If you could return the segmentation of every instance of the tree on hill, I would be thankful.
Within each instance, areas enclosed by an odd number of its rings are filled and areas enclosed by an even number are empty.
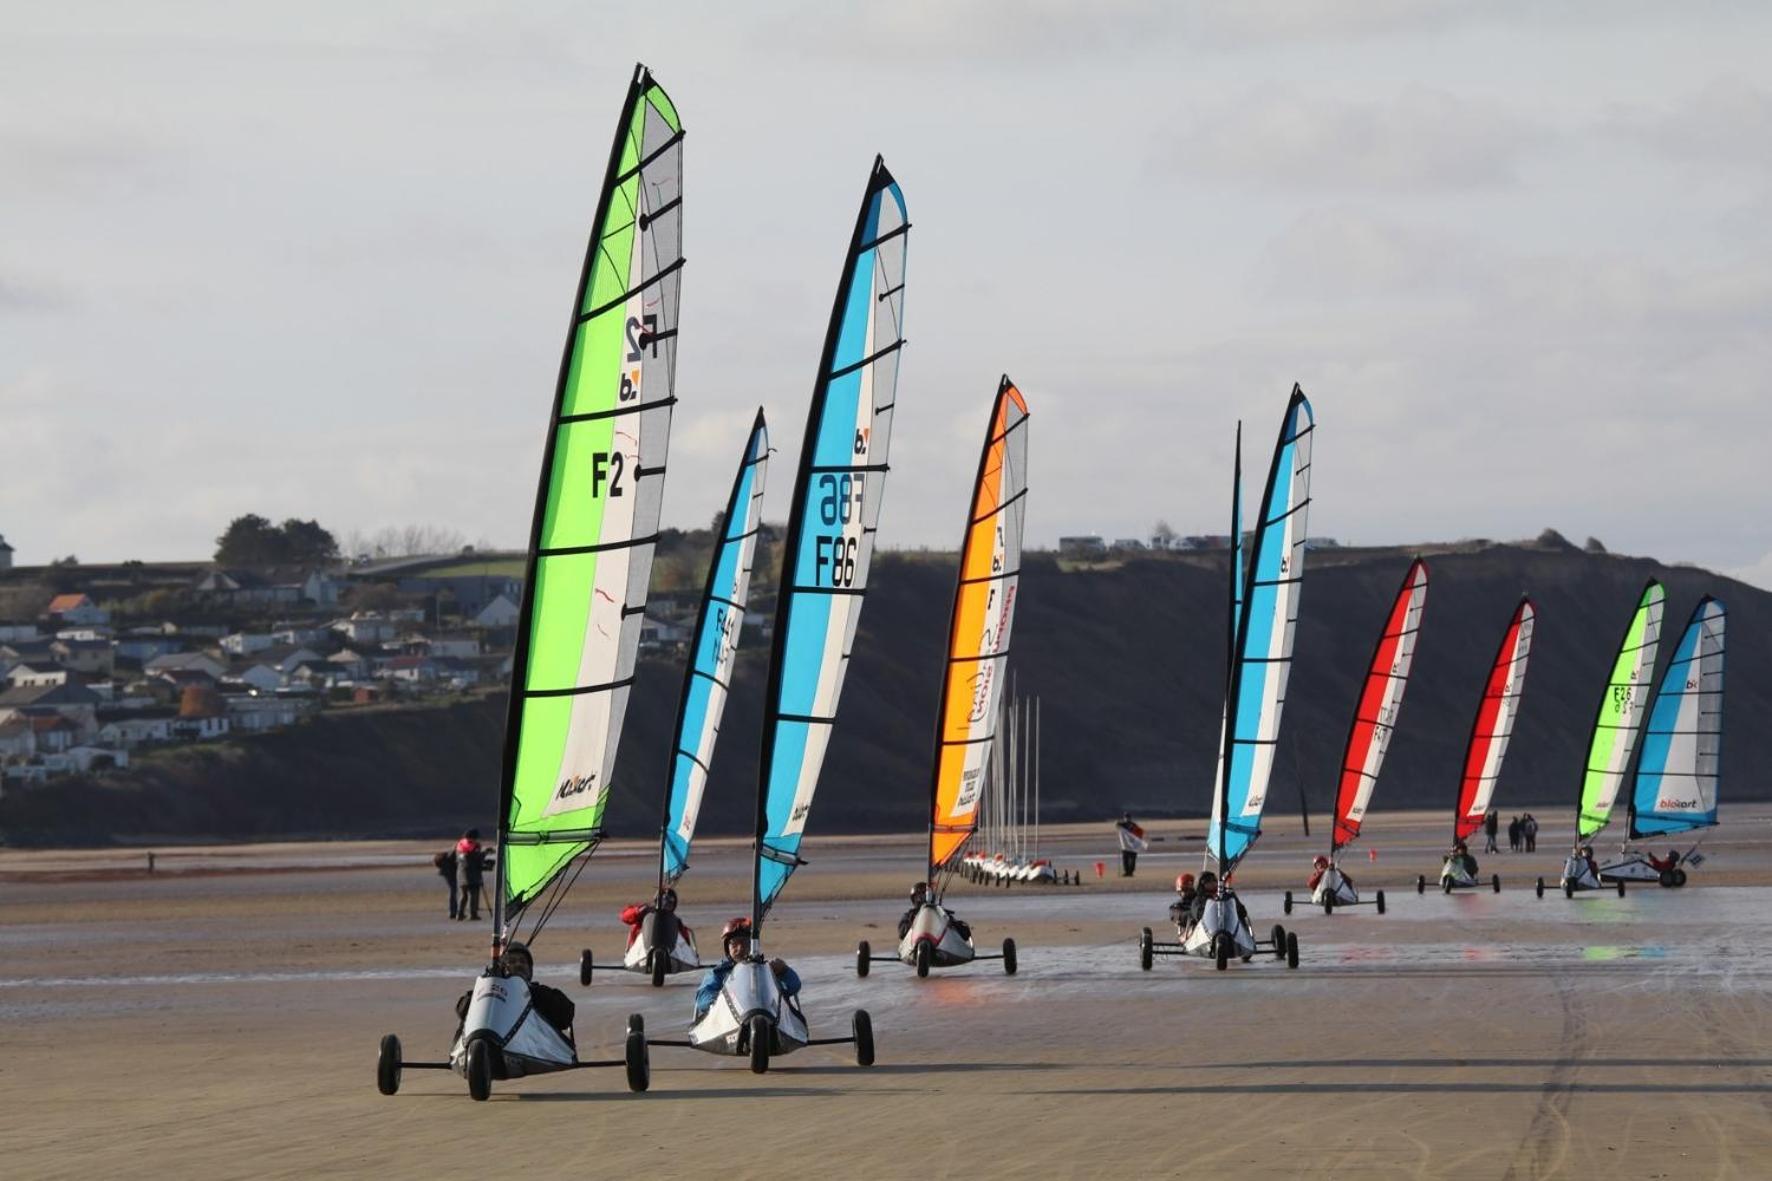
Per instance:
[[[234,519],[217,541],[215,560],[223,566],[260,566],[284,564],[314,564],[335,560],[338,554],[338,545],[332,534],[313,520],[288,519],[279,527],[258,514],[248,513]]]

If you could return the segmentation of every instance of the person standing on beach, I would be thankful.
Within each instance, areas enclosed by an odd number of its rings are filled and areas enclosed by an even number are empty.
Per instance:
[[[1535,817],[1529,812],[1522,817],[1522,833],[1525,843],[1527,853],[1535,852],[1536,846],[1536,838],[1539,826]]]
[[[1486,841],[1485,846],[1485,853],[1491,853],[1499,852],[1496,840],[1499,828],[1499,814],[1497,810],[1490,809],[1485,816],[1484,829]]]
[[[1510,820],[1508,828],[1508,835],[1510,846],[1510,852],[1517,853],[1521,851],[1522,842],[1521,827],[1521,818],[1517,815]]]
[[[444,879],[449,891],[449,919],[456,920],[459,914],[459,890],[457,880],[457,857],[453,847],[434,855],[433,862],[439,873]]]
[[[1137,857],[1138,853],[1148,848],[1142,827],[1133,822],[1129,812],[1123,814],[1116,827],[1122,857],[1122,876],[1129,877],[1134,876]]]
[[[457,866],[457,881],[462,894],[456,916],[458,920],[468,919],[479,921],[479,905],[483,878],[484,860],[484,851],[479,839],[479,829],[470,828],[457,843],[455,850]]]

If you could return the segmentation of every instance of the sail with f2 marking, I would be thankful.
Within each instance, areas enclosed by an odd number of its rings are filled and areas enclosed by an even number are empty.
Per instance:
[[[1528,597],[1522,597],[1508,624],[1487,679],[1470,735],[1455,816],[1454,841],[1463,841],[1482,825],[1496,786],[1522,696],[1535,621],[1535,609]]]
[[[1207,841],[1207,864],[1218,863],[1220,875],[1229,874],[1260,833],[1260,817],[1270,779],[1290,668],[1303,575],[1314,417],[1308,399],[1295,384],[1279,432],[1252,540],[1237,628],[1228,706],[1230,722],[1221,753],[1221,780]]]
[[[661,849],[661,882],[675,883],[687,869],[690,848],[728,694],[745,612],[759,528],[769,447],[764,411],[759,408],[726,506],[690,648],[678,713],[671,785],[667,798]]]
[[[965,846],[975,830],[998,720],[1003,674],[1007,661],[1018,589],[1027,485],[1028,409],[1020,392],[1005,374],[1001,380],[985,438],[960,559],[950,627],[947,665],[938,709],[928,876],[931,883]]]
[[[1400,712],[1427,597],[1428,569],[1419,557],[1408,568],[1377,643],[1355,712],[1344,756],[1336,806],[1332,851],[1339,850],[1357,838]]]
[[[519,913],[573,859],[601,839],[603,813],[631,685],[659,518],[674,387],[682,239],[682,127],[672,102],[642,66],[631,83],[617,130],[578,289],[547,436],[528,557],[524,607],[519,619],[503,758],[499,874],[512,914]]]
[[[867,583],[884,485],[900,349],[903,344],[903,307],[908,223],[903,195],[882,161],[876,158],[845,259],[820,364],[790,509],[766,703],[757,815],[753,913],[754,930],[799,862],[798,851],[831,732]]]
[[[1706,595],[1695,609],[1664,674],[1646,725],[1632,796],[1630,834],[1633,839],[1659,836],[1717,824],[1722,726],[1725,614],[1724,603]]]
[[[1665,600],[1663,586],[1652,578],[1646,584],[1621,641],[1601,703],[1590,744],[1578,811],[1578,840],[1587,841],[1607,825],[1641,730],[1650,695]]]

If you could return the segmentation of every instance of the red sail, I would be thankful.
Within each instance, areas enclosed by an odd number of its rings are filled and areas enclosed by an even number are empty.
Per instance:
[[[1426,599],[1429,575],[1425,563],[1418,557],[1406,573],[1378,641],[1355,712],[1344,757],[1337,800],[1332,850],[1338,850],[1353,841],[1359,834],[1383,758],[1393,733],[1407,682]]]
[[[1491,669],[1472,729],[1455,816],[1454,840],[1463,840],[1481,826],[1493,796],[1523,690],[1535,615],[1530,599],[1523,597],[1512,617]]]

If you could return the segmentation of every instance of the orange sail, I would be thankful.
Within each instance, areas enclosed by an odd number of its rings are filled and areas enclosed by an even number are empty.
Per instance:
[[[961,554],[941,699],[932,787],[929,874],[931,882],[959,856],[975,829],[999,714],[998,705],[1008,653],[1019,578],[1025,508],[1028,408],[1017,389],[1006,375],[1001,380],[984,445]]]

